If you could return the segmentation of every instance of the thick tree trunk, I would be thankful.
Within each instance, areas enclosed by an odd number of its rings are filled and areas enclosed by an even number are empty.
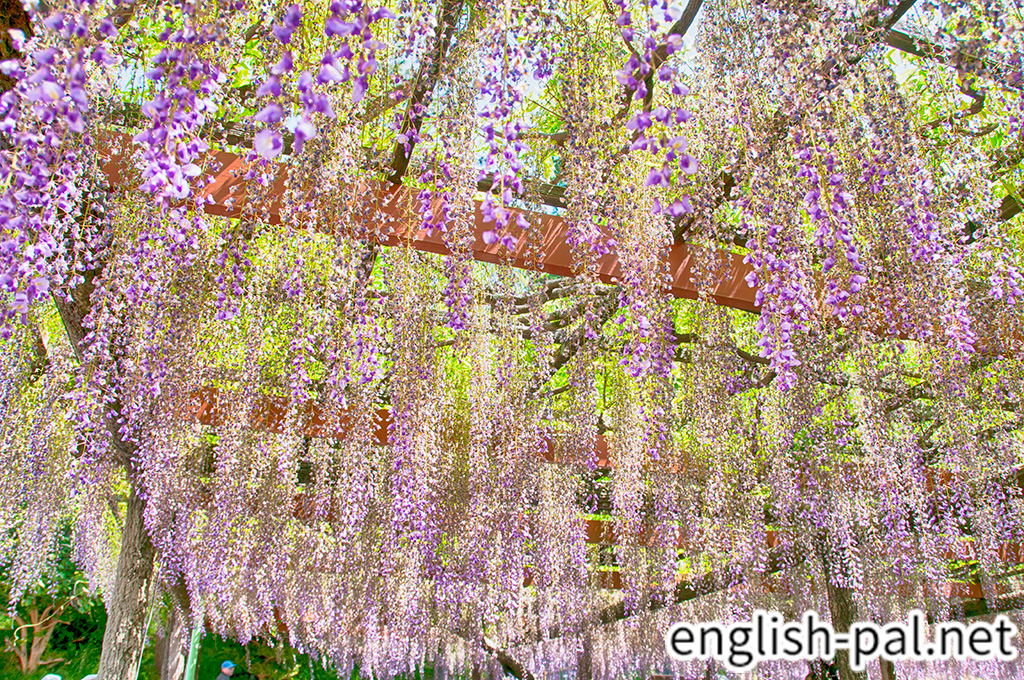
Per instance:
[[[857,609],[852,589],[838,587],[827,581],[827,588],[829,604],[833,627],[836,632],[848,633],[851,625],[857,621]],[[867,674],[863,672],[856,672],[851,669],[849,662],[849,650],[836,650],[834,662],[841,680],[867,680]]]
[[[119,559],[112,592],[104,594],[108,617],[104,636],[97,680],[135,680],[146,636],[146,615],[152,597],[155,556],[155,549],[145,528],[143,519],[146,502],[138,495],[134,482],[126,506]],[[70,300],[59,294],[53,294],[53,300],[79,360],[83,360],[83,342],[86,334],[83,322],[91,306],[91,295],[101,268],[84,273],[84,282],[72,290]],[[121,437],[118,424],[122,411],[119,400],[115,400],[111,405],[112,416],[107,418],[107,427],[110,432],[112,451],[127,471],[130,482],[133,477],[132,459],[136,447]]]
[[[119,559],[113,591],[106,596],[105,600],[108,616],[104,637],[98,673],[98,680],[135,680],[141,657],[146,634],[146,616],[152,593],[152,584],[154,573],[155,550],[143,523],[145,501],[136,494],[134,487],[127,500]]]
[[[849,633],[850,626],[858,620],[858,611],[852,589],[834,585],[835,570],[840,567],[835,564],[827,549],[827,544],[824,536],[818,536],[818,552],[823,566],[832,625],[836,633]],[[833,664],[840,680],[867,680],[867,674],[863,672],[856,672],[851,669],[849,662],[849,650],[836,650]]]

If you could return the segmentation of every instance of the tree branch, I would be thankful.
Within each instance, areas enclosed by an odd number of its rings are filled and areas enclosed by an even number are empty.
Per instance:
[[[495,656],[507,674],[519,680],[534,680],[533,674],[520,662],[512,657],[507,651],[497,648],[484,637],[481,641],[481,646],[484,651]]]
[[[55,289],[50,296],[57,309],[76,356],[81,363],[84,359],[84,343],[87,333],[83,323],[91,308],[91,297],[96,281],[102,271],[98,268],[83,273],[83,282],[64,295]],[[118,421],[124,410],[119,399],[115,399],[110,406],[110,412],[115,415],[106,417],[106,425],[111,437],[111,445],[119,461],[128,469],[131,464],[135,450],[135,445],[123,439]]]
[[[702,0],[689,0],[681,17],[668,31],[667,36],[677,35],[684,36],[691,26],[697,15],[702,5]],[[645,81],[647,88],[647,98],[653,97],[653,75],[668,58],[668,45],[665,41],[652,52],[651,70]],[[628,116],[636,89],[626,85],[620,98],[621,104],[621,110],[615,115],[615,120],[623,121]],[[635,70],[632,77],[635,77],[637,72]]]
[[[1008,87],[1020,90],[1023,84],[1016,73],[1006,73],[1002,66],[975,54],[971,54],[958,45],[951,48],[946,48],[919,37],[913,36],[895,29],[890,29],[885,33],[884,40],[889,46],[906,53],[948,64],[960,70],[984,77]]]
[[[628,610],[624,601],[601,609],[594,617],[595,625],[606,625],[613,624],[635,615],[656,612],[670,605],[681,604],[705,595],[714,593],[739,585],[745,581],[743,563],[735,562],[691,580],[678,583],[671,591],[661,591],[653,594],[643,611],[634,611]],[[780,548],[771,548],[769,552],[765,569],[761,572],[761,576],[768,576],[779,572],[786,568],[798,565],[806,559],[806,554],[793,551],[785,551]],[[555,626],[548,631],[548,638],[562,637],[566,632]],[[537,642],[541,642],[544,638],[538,637]]]
[[[411,131],[419,133],[423,120],[423,112],[418,109],[433,91],[440,75],[442,63],[453,40],[456,23],[463,8],[464,0],[442,0],[435,37],[435,46],[430,56],[421,66],[406,111],[400,134],[406,135]],[[389,181],[396,184],[400,183],[407,170],[415,141],[410,139],[406,143],[396,142],[391,164],[392,174],[388,177]]]
[[[841,50],[825,59],[805,80],[806,85],[828,91],[833,89],[849,71],[851,67],[863,59],[868,47],[883,39],[891,27],[912,7],[916,0],[903,0],[888,17],[883,20],[878,12],[869,17],[862,29],[847,39],[847,43],[855,48],[851,54],[849,48]],[[732,189],[741,182],[736,173],[722,171],[723,190],[710,202],[710,206],[704,210],[696,209],[684,224],[680,219],[674,231],[675,240],[679,243],[701,215],[710,215],[731,198]],[[764,140],[765,150],[760,157],[766,159],[771,156],[793,122],[789,113],[779,109],[773,116],[772,123]],[[737,245],[744,246],[746,242],[743,238]]]

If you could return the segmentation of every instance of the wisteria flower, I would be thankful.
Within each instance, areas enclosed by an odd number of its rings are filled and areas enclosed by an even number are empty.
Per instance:
[[[257,133],[254,139],[254,151],[265,159],[270,160],[275,158],[281,154],[284,148],[283,139],[280,133],[274,130],[265,129]]]

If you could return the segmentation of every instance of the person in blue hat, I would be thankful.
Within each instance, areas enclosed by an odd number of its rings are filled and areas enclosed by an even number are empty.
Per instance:
[[[236,664],[229,660],[225,660],[221,665],[221,671],[215,680],[229,680],[233,675]]]

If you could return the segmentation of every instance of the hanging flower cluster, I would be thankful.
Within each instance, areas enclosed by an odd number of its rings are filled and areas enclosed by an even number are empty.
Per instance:
[[[806,179],[808,190],[804,197],[805,208],[814,226],[813,244],[820,248],[825,248],[826,254],[821,266],[822,273],[828,274],[837,264],[837,253],[845,258],[846,265],[838,271],[851,270],[844,286],[830,278],[826,284],[828,290],[825,301],[842,321],[849,315],[857,315],[863,312],[863,305],[850,302],[852,297],[858,293],[868,278],[863,275],[864,267],[860,261],[848,213],[852,208],[852,195],[844,189],[846,178],[837,163],[837,159],[832,147],[835,143],[826,135],[825,146],[806,145],[800,148],[795,157],[802,163],[796,177]],[[794,141],[799,147],[802,142],[797,134]]]
[[[769,358],[769,367],[776,373],[781,387],[787,389],[796,386],[797,376],[795,370],[802,362],[798,359],[794,345],[795,334],[808,331],[815,308],[811,283],[801,264],[801,251],[793,234],[787,233],[783,226],[770,223],[762,238],[751,238],[747,244],[749,251],[743,260],[753,268],[746,278],[747,284],[758,288],[756,302],[761,309],[756,328],[760,338],[758,342],[761,356]],[[751,231],[748,225],[744,231]]]
[[[23,30],[11,29],[12,47],[29,55],[24,62],[12,58],[0,63],[0,71],[17,81],[17,86],[0,97],[0,126],[9,150],[0,160],[0,226],[4,234],[0,246],[0,287],[11,296],[4,314],[3,336],[11,333],[9,322],[15,319],[27,324],[30,306],[47,299],[52,288],[77,281],[88,256],[87,243],[95,238],[82,214],[83,193],[91,189],[89,175],[92,166],[89,148],[95,140],[85,129],[90,110],[86,71],[93,63],[108,67],[118,62],[102,44],[87,40],[94,29],[88,17],[74,12],[54,12],[40,23],[41,38],[27,38]],[[102,36],[109,36],[112,28],[108,21],[97,29]]]
[[[298,5],[288,6],[282,22],[271,27],[273,36],[285,48],[279,59],[270,70],[270,74],[257,90],[257,96],[288,97],[289,88],[294,88],[301,109],[285,119],[286,110],[279,101],[270,101],[252,119],[268,126],[254,135],[254,151],[264,159],[272,160],[284,152],[284,138],[278,126],[283,125],[292,136],[294,153],[300,153],[305,142],[317,135],[317,128],[313,121],[315,114],[321,114],[330,120],[336,117],[328,95],[316,91],[316,84],[351,83],[351,101],[357,105],[363,99],[369,86],[369,80],[378,69],[377,52],[385,46],[372,35],[373,24],[396,16],[384,6],[373,9],[359,0],[335,0],[329,7],[330,14],[324,23],[323,34],[326,38],[340,37],[343,41],[339,48],[325,50],[315,77],[309,70],[300,72],[291,84],[285,81],[292,76],[295,69],[293,53],[290,48],[295,32],[303,27],[303,11]]]
[[[693,175],[698,169],[698,160],[687,152],[687,139],[678,126],[689,121],[692,116],[690,111],[681,107],[671,108],[661,104],[652,110],[646,104],[642,110],[631,117],[624,127],[634,134],[630,150],[646,150],[657,159],[664,155],[663,166],[650,169],[644,186],[669,188],[677,171],[682,175]],[[647,34],[641,42],[643,54],[635,51],[620,70],[615,73],[616,79],[637,101],[647,101],[649,84],[656,68],[658,82],[668,88],[672,95],[684,97],[690,93],[689,88],[683,84],[677,66],[669,59],[682,49],[682,37],[671,32],[665,35],[663,44],[659,47],[660,29],[663,21],[671,21],[677,18],[668,2],[652,4]],[[623,39],[631,45],[636,38],[631,11],[627,9],[625,0],[618,3],[621,11],[615,23],[620,26]],[[663,210],[674,218],[693,212],[689,197],[685,195],[673,201]],[[656,198],[651,212],[659,215],[664,208]],[[655,56],[659,49],[664,51],[665,57]],[[655,138],[656,132],[662,125],[664,131]]]
[[[496,203],[491,192],[486,193],[480,209],[486,223],[494,223],[494,227],[484,232],[484,241],[489,244],[500,242],[509,250],[515,247],[517,238],[507,229],[514,216],[508,205],[524,193],[525,165],[522,158],[530,149],[520,137],[524,130],[523,124],[510,118],[517,105],[521,103],[526,85],[527,61],[532,41],[537,39],[538,34],[530,29],[526,19],[514,22],[508,15],[508,8],[502,3],[495,3],[488,8],[492,14],[492,21],[483,40],[488,50],[483,57],[478,85],[483,103],[478,114],[482,121],[481,129],[486,143],[486,158],[479,174],[480,180],[490,176],[500,200]],[[516,226],[525,231],[529,228],[529,223],[522,212],[515,215]]]

